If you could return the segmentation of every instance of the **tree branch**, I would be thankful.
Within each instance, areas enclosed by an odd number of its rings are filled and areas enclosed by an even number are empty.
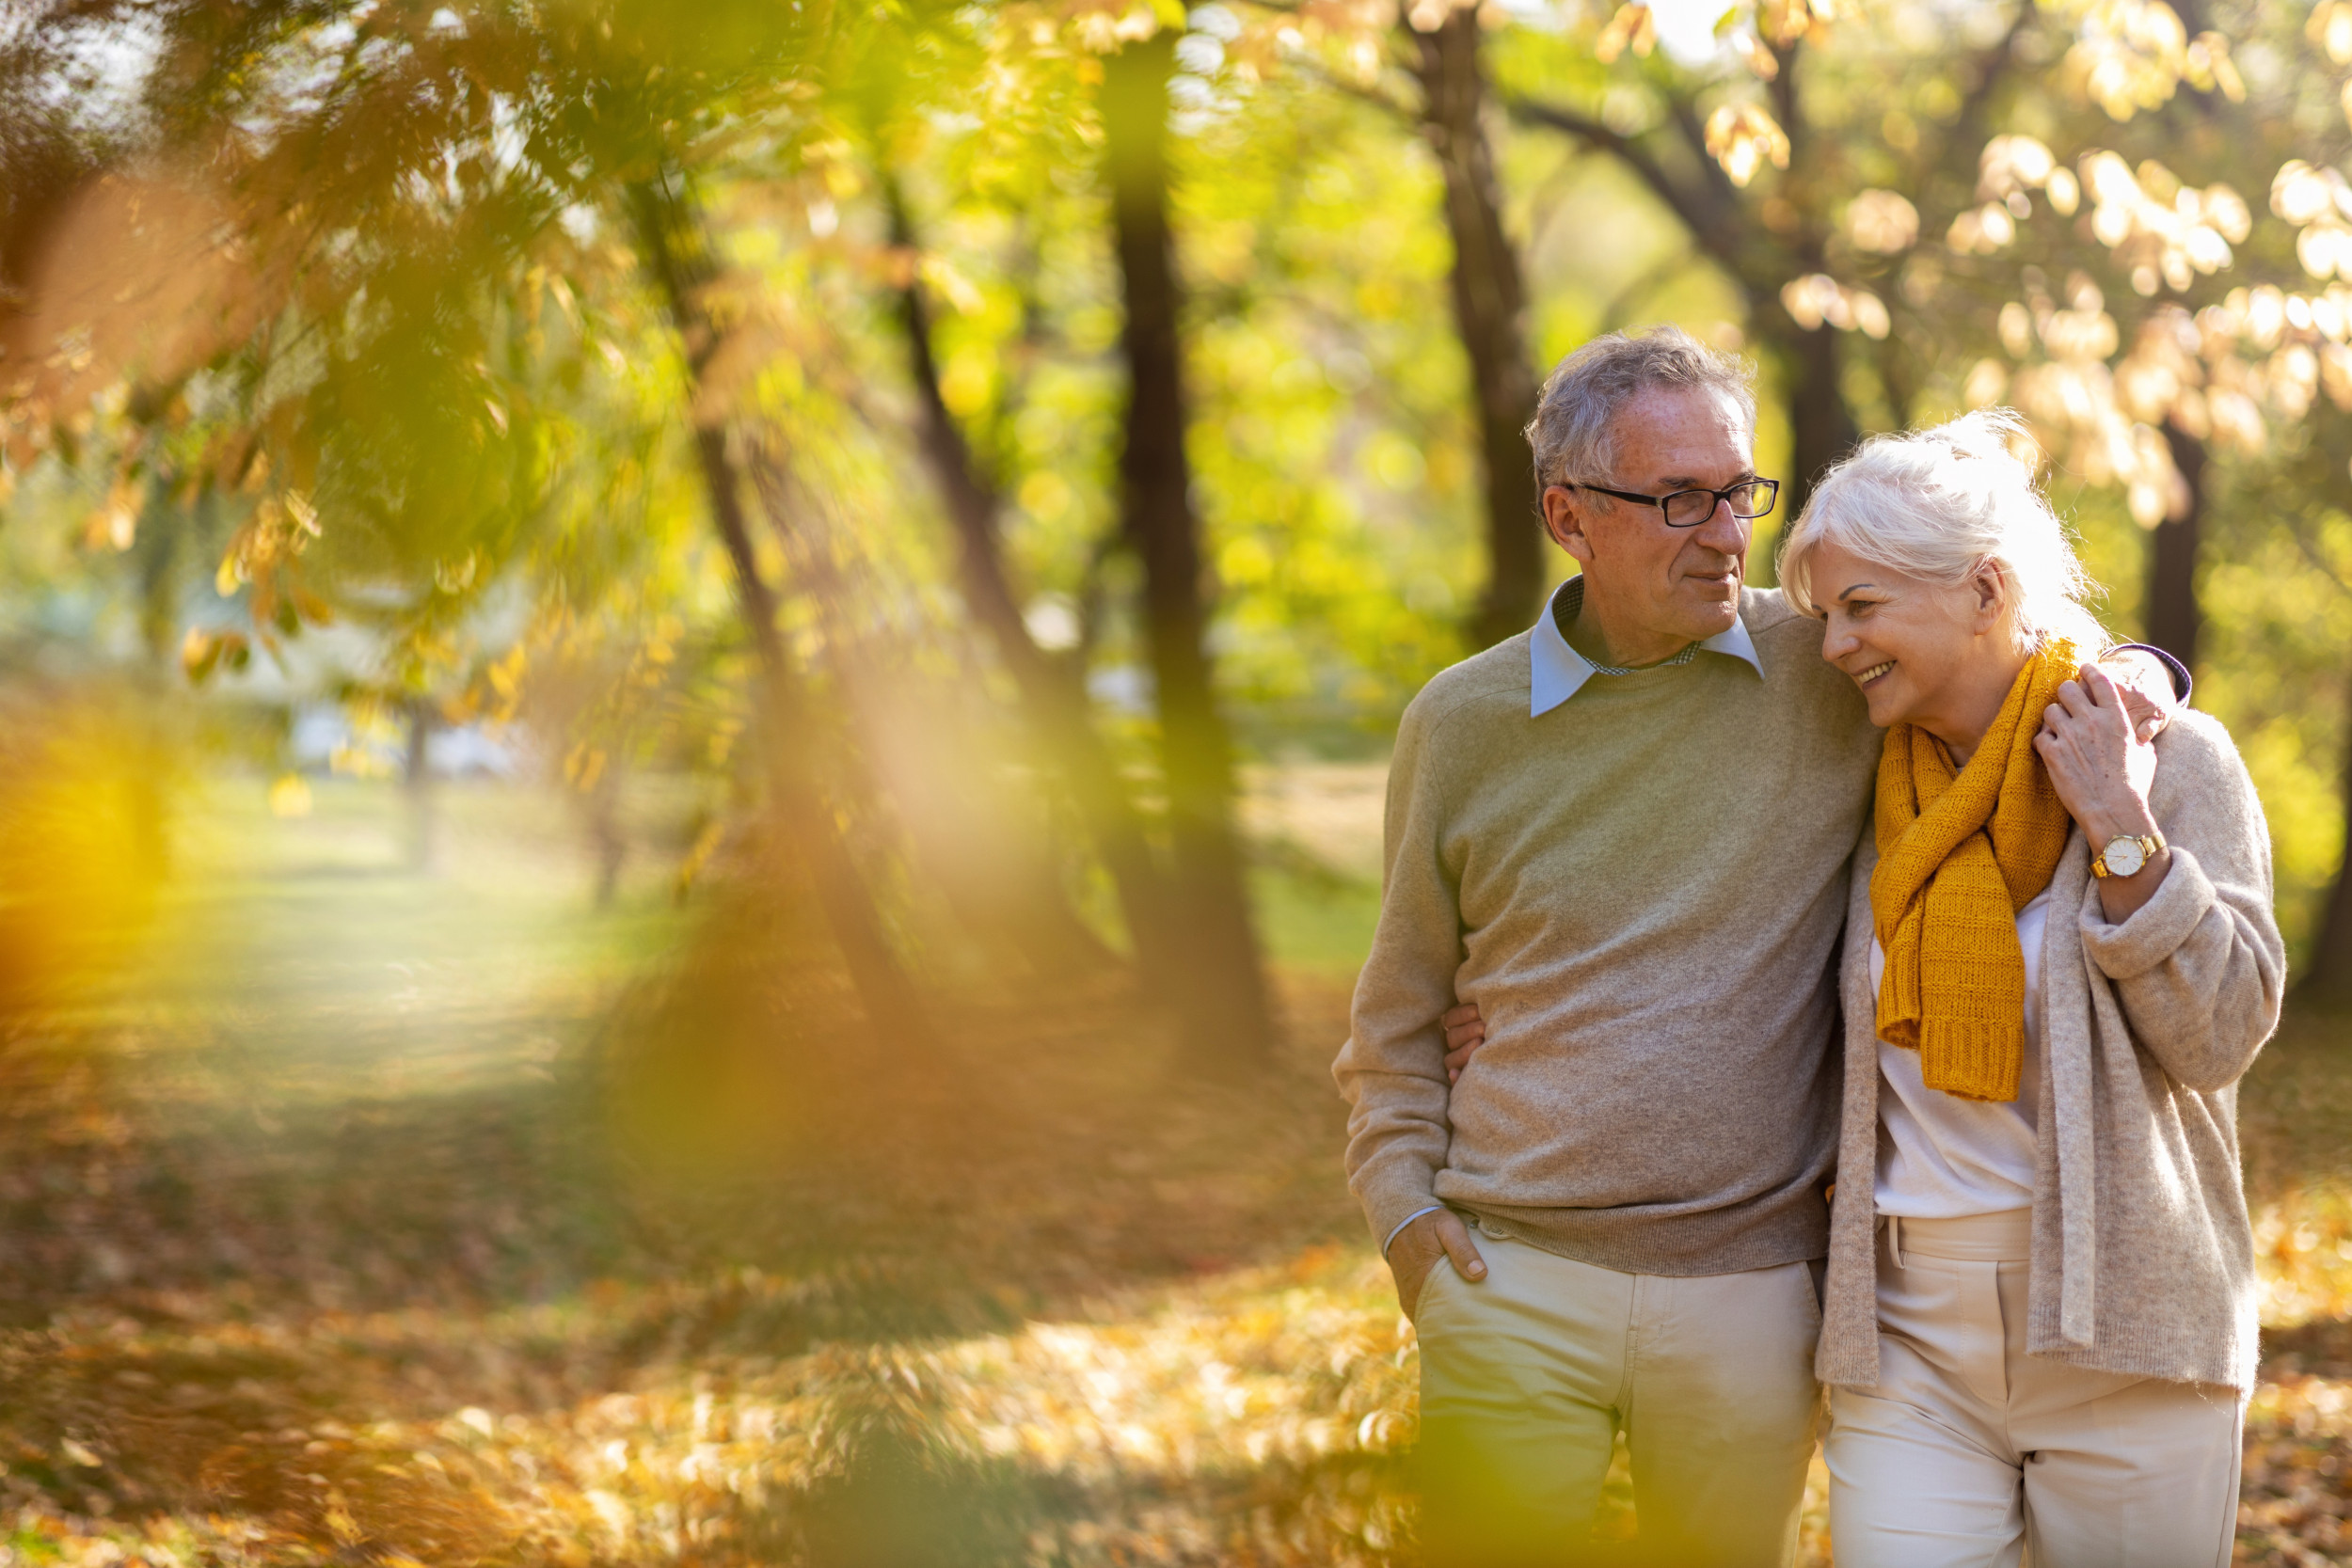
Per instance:
[[[1298,70],[1330,89],[1367,103],[1402,119],[1418,122],[1420,110],[1375,87],[1354,82],[1334,74],[1317,61],[1307,60],[1297,63]]]
[[[1670,118],[1699,171],[1699,178],[1708,194],[1708,207],[1726,234],[1736,234],[1741,226],[1739,216],[1741,205],[1740,190],[1707,149],[1704,126],[1698,116],[1695,103],[1689,95],[1665,91]]]
[[[1745,281],[1735,234],[1721,222],[1720,210],[1678,181],[1632,138],[1567,108],[1513,96],[1506,99],[1506,108],[1514,119],[1561,132],[1612,155],[1639,179],[1672,212],[1708,253]]]
[[[2032,4],[2022,4],[2012,24],[1999,42],[1989,48],[1979,59],[1977,82],[1966,94],[1949,133],[1938,139],[1939,150],[1945,154],[1945,171],[1960,179],[1973,196],[1975,186],[1972,168],[1986,142],[1992,101],[2014,61],[2014,44],[2037,10]],[[1925,180],[1915,180],[1915,187],[1925,193]]]

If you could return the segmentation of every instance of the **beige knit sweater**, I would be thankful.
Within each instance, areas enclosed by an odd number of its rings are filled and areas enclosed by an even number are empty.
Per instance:
[[[2082,832],[2074,832],[2053,880],[2042,959],[2043,1062],[2027,1321],[2029,1353],[2111,1371],[2251,1389],[2257,1353],[2255,1278],[2235,1127],[2236,1084],[2277,1024],[2284,979],[2283,945],[2274,920],[2267,828],[2251,783],[2223,726],[2205,715],[2183,711],[2160,737],[2151,805],[2174,856],[2155,896],[2120,926],[2105,920]],[[1818,1375],[1825,1382],[1866,1386],[1879,1380],[1873,1206],[1881,1075],[1869,972],[1871,839],[1865,835],[1852,879],[1840,982],[1845,1025],[1843,1108]]]
[[[1406,712],[1390,777],[1383,908],[1334,1075],[1353,1105],[1346,1166],[1376,1243],[1416,1211],[1442,1202],[1544,1250],[1619,1272],[1682,1275],[1736,1273],[1823,1256],[1828,1216],[1820,1194],[1836,1138],[1836,969],[1852,851],[1867,819],[1879,740],[1851,679],[1820,660],[1820,630],[1774,594],[1749,590],[1739,610],[1763,672],[1719,651],[1622,676],[1596,675],[1559,705],[1531,713],[1531,638],[1523,633],[1436,676]],[[1448,1086],[1440,1016],[1458,998],[1482,1007],[1488,1039],[1458,1085]]]

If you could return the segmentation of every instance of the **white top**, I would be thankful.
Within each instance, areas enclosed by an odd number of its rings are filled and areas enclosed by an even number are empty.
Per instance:
[[[1874,1205],[1879,1213],[1927,1219],[1959,1218],[2031,1207],[2037,1166],[2037,1127],[2042,1071],[2042,951],[2049,895],[2046,890],[2018,913],[2016,927],[2025,967],[2024,1049],[2017,1100],[2007,1103],[1961,1099],[1924,1085],[1918,1053],[1880,1041],[1879,1145]],[[1874,996],[1883,979],[1884,955],[1874,938],[1869,966]]]

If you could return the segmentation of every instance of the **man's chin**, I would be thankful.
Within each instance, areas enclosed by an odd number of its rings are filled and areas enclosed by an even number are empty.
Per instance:
[[[1686,590],[1686,628],[1693,638],[1712,637],[1727,630],[1738,621],[1740,582],[1735,578],[1726,585],[1687,585]]]

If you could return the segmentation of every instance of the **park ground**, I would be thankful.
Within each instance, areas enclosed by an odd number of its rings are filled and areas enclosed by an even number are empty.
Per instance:
[[[316,784],[305,816],[272,816],[265,780],[214,780],[183,813],[177,872],[140,946],[0,1053],[0,1564],[811,1564],[819,1566],[1410,1563],[1414,1346],[1338,1173],[1344,1119],[1327,1075],[1375,902],[1378,768],[1331,765],[1256,775],[1249,810],[1288,1037],[1259,1082],[1202,1081],[1115,989],[960,986],[935,1057],[818,1024],[823,998],[765,967],[779,933],[707,890],[678,902],[668,859],[641,855],[598,908],[574,814],[530,790],[483,784],[446,790],[436,868],[411,870],[397,792],[361,780]],[[2298,1564],[2351,1560],[2352,1020],[2293,1018],[2245,1087],[2244,1127],[2264,1272],[2266,1361],[2249,1419],[2239,1561]],[[1806,1560],[1828,1561],[1816,1474]],[[1613,1530],[1633,1528],[1621,1473],[1612,1484]]]

